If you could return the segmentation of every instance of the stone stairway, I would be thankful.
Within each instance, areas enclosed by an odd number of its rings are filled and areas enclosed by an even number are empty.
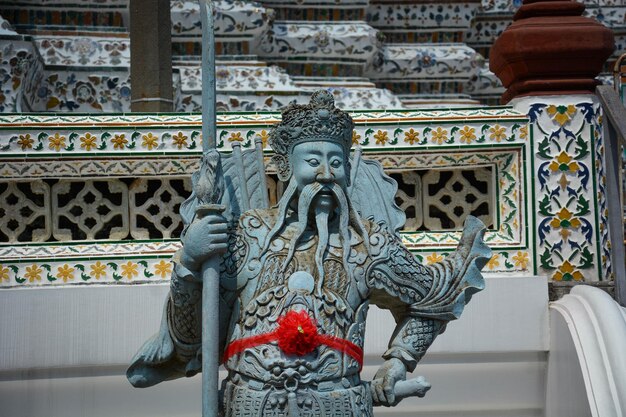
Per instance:
[[[221,111],[249,111],[276,110],[292,102],[306,102],[312,91],[318,88],[329,88],[343,107],[357,109],[436,107],[471,107],[480,104],[498,104],[503,89],[498,79],[488,70],[489,51],[493,42],[510,23],[521,0],[479,0],[435,2],[423,0],[396,2],[385,0],[304,0],[297,2],[283,0],[249,1],[220,0],[216,2],[216,34],[218,106]],[[0,0],[1,27],[0,32],[0,112],[130,112],[130,53],[128,0]],[[171,0],[174,99],[176,112],[199,111],[201,98],[200,74],[201,28],[198,2],[194,0]],[[612,0],[585,0],[586,13],[612,28],[616,38],[616,52],[605,68],[604,82],[609,82],[613,63],[626,48],[626,4]]]
[[[303,101],[301,91],[292,81],[286,72],[275,66],[270,66],[252,52],[252,44],[268,30],[274,17],[273,10],[264,8],[257,3],[247,2],[217,1],[215,21],[216,47],[216,82],[218,111],[264,111],[275,110],[295,101]],[[175,110],[183,112],[201,112],[201,47],[202,35],[199,3],[197,1],[177,0],[171,2],[172,38],[172,55],[174,72],[175,98]]]
[[[307,0],[296,2],[272,0],[260,2],[266,7],[271,8],[275,11],[276,19],[267,33],[256,44],[254,50],[263,59],[284,68],[307,95],[319,88],[329,89],[333,94],[337,103],[341,103],[344,108],[367,109],[402,108],[402,104],[391,91],[379,88],[367,78],[363,78],[367,69],[377,57],[382,46],[380,32],[364,21],[368,2],[364,0],[353,0],[338,2],[331,0]]]
[[[408,107],[442,107],[475,105],[479,103],[464,94],[465,85],[474,77],[481,60],[474,50],[464,43],[465,35],[480,5],[478,1],[424,2],[419,1],[398,3],[386,0],[372,0],[368,8],[367,19],[369,23],[384,33],[385,41],[378,61],[368,69],[367,75],[379,85],[395,92]]]

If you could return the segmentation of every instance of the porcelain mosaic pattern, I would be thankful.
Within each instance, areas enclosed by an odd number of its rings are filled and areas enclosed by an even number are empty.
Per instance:
[[[34,41],[37,48],[46,65],[55,65],[89,67],[99,68],[106,67],[127,69],[130,65],[130,41],[124,34],[124,37],[98,37],[92,36],[88,37],[52,36],[35,36]]]
[[[29,38],[18,36],[7,42],[0,43],[0,112],[18,112],[22,110],[22,96],[35,93],[34,89],[38,79],[40,79],[42,71],[42,66],[38,58],[37,52]]]
[[[377,31],[363,22],[353,21],[325,23],[314,23],[291,21],[277,21],[262,39],[260,45],[257,46],[257,53],[266,60],[286,61],[307,58],[312,61],[319,62],[341,59],[351,60],[363,64],[369,61],[373,56],[380,43],[377,37]]]
[[[233,41],[253,38],[261,35],[268,27],[268,23],[273,17],[273,11],[266,9],[256,2],[247,2],[228,0],[214,1],[216,10],[215,23],[215,32],[217,41]],[[171,2],[172,35],[174,39],[187,37],[196,38],[201,38],[201,29],[200,10],[198,1],[176,0]]]
[[[442,4],[434,3],[410,4],[370,4],[367,11],[367,20],[370,25],[385,32],[423,31],[442,30],[467,30],[477,11],[479,4],[475,2],[471,3],[465,2],[453,2]]]
[[[604,186],[604,161],[602,141],[601,112],[598,104],[592,102],[556,103],[535,103],[530,106],[529,116],[533,124],[536,181],[535,186],[535,195],[537,218],[537,248],[535,254],[539,272],[550,276],[555,281],[594,281],[606,279],[610,266],[607,262],[610,258],[608,241],[607,214]]]
[[[465,44],[393,44],[384,46],[382,52],[382,61],[376,66],[368,70],[367,74],[370,78],[381,81],[426,81],[430,80],[437,81],[453,79],[459,81],[468,80],[476,73],[478,64],[476,52]]]

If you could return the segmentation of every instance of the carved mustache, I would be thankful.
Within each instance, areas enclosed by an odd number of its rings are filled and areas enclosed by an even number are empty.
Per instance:
[[[298,198],[298,222],[293,226],[295,230],[290,242],[290,248],[282,269],[287,267],[294,255],[299,240],[306,229],[310,215],[309,211],[314,198],[323,191],[327,191],[336,199],[339,217],[339,229],[343,245],[344,266],[348,267],[348,259],[350,252],[350,236],[349,228],[351,224],[357,233],[362,236],[368,252],[371,250],[367,233],[358,213],[349,203],[346,193],[340,185],[334,182],[326,184],[316,182],[306,185],[300,193],[297,192],[297,186],[293,177],[278,205],[278,216],[276,224],[272,227],[265,240],[260,256],[267,252],[272,241],[284,227],[289,205],[293,199]]]

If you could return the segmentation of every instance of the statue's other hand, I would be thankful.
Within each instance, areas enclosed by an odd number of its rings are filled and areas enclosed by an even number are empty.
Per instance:
[[[197,219],[190,225],[182,239],[183,249],[181,258],[181,262],[183,266],[192,271],[199,271],[203,263],[212,256],[217,255],[221,255],[227,250],[228,244],[228,227],[225,218],[219,214],[209,214],[204,217]]]
[[[394,387],[397,382],[406,380],[406,367],[402,361],[396,358],[390,358],[379,368],[371,384],[371,391],[374,405],[378,406],[382,405],[387,407],[394,406],[400,401],[396,397],[394,391]]]
[[[158,364],[163,363],[170,359],[174,351],[174,346],[169,334],[163,332],[159,332],[144,345],[141,358],[145,362],[151,364]]]

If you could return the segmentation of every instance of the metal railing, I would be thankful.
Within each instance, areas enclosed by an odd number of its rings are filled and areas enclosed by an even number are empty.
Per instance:
[[[607,192],[609,233],[611,237],[611,247],[612,263],[615,281],[615,298],[622,306],[626,306],[626,262],[624,238],[624,206],[623,185],[623,148],[626,148],[626,108],[613,86],[601,85],[596,88],[596,94],[602,105],[607,121],[604,125],[605,143]]]

